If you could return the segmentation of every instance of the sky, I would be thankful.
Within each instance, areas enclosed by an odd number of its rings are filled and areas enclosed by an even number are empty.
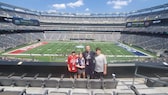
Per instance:
[[[30,9],[33,10],[41,11],[54,12],[58,12],[75,13],[105,13],[122,12],[128,12],[137,10],[147,8],[154,6],[160,5],[163,4],[168,3],[168,0],[0,0],[0,2],[1,2],[14,5],[17,6]]]

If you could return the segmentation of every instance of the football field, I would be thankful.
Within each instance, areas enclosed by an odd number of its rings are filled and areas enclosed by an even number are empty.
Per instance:
[[[128,61],[135,60],[140,57],[122,47],[117,44],[119,43],[105,42],[71,42],[57,41],[55,42],[42,42],[31,45],[29,45],[25,47],[17,49],[4,53],[4,55],[14,56],[18,58],[27,58],[32,59],[37,61],[54,62],[65,62],[67,57],[72,51],[76,51],[77,53],[82,52],[85,50],[85,46],[88,45],[92,46],[91,47],[91,50],[95,51],[96,47],[102,48],[101,49],[103,54],[105,54],[107,58],[108,62],[123,61]],[[144,57],[146,57],[145,55]]]

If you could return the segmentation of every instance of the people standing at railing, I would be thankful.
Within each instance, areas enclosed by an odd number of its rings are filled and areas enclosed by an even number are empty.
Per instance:
[[[74,50],[71,54],[71,55],[68,56],[68,60],[67,65],[70,76],[70,78],[76,78],[77,76],[77,72],[76,61],[78,57],[77,56]]]
[[[100,48],[96,48],[96,52],[95,61],[96,61],[95,65],[94,74],[94,78],[98,79],[103,78],[103,76],[107,74],[107,61],[105,55],[101,53],[101,49]]]
[[[85,48],[85,51],[83,52],[83,56],[85,60],[85,73],[87,77],[92,78],[94,77],[95,61],[95,52],[93,51],[91,51],[90,47],[88,44]]]
[[[78,78],[81,78],[81,75],[84,79],[85,77],[85,59],[83,57],[82,53],[79,53],[79,58],[78,56],[76,63],[76,67],[78,68],[77,75],[78,73]]]

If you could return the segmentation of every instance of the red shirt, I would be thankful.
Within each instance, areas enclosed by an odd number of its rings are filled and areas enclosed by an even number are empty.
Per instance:
[[[77,60],[77,56],[69,55],[68,58],[68,64],[70,68],[70,72],[77,72],[76,62]]]

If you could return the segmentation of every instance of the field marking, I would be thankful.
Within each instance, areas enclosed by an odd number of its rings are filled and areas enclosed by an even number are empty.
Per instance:
[[[17,56],[15,55],[20,56],[55,56],[55,57],[59,56],[63,56],[67,57],[69,55],[65,54],[4,54],[7,55],[13,55]],[[152,58],[149,56],[144,56],[130,55],[104,55],[107,57],[119,57],[117,58],[122,57],[129,58],[129,57],[142,58]]]
[[[122,43],[118,43],[124,46],[129,47],[129,48],[139,52],[142,53],[151,58],[152,56],[153,58],[153,56],[149,54],[139,50],[129,46]]]
[[[46,45],[45,44],[41,44],[37,43],[32,45],[31,45],[23,47],[24,48],[20,48],[12,51],[7,52],[1,55],[8,55],[23,56],[63,56],[67,57],[69,55],[65,54],[35,54],[31,53],[29,54],[15,53],[10,53],[17,50],[26,50],[24,52],[32,49],[42,45]],[[139,50],[135,49],[131,47],[130,48],[143,53],[144,54],[148,56],[144,56],[132,55],[106,55],[106,57],[123,57],[128,58],[129,57],[144,58],[149,58],[154,57],[150,55]],[[51,51],[53,49],[49,48],[48,47],[47,51]],[[55,49],[58,51],[61,51],[61,49],[59,48]],[[40,51],[42,50],[40,49],[36,49]],[[107,49],[106,51],[111,51]],[[73,42],[69,42],[67,43],[71,43]],[[124,44],[123,44],[123,45],[128,46]],[[118,51],[122,52],[119,50],[118,50]],[[41,41],[40,43],[42,43]],[[93,44],[95,44],[94,42]],[[121,44],[123,43],[119,43]],[[70,50],[69,48],[68,50]]]
[[[14,55],[21,54],[22,53],[30,50],[38,47],[49,43],[45,42],[41,42],[39,43],[38,43],[27,46],[17,49],[1,54],[4,55],[12,55],[10,54]],[[38,50],[40,50],[39,48]]]

